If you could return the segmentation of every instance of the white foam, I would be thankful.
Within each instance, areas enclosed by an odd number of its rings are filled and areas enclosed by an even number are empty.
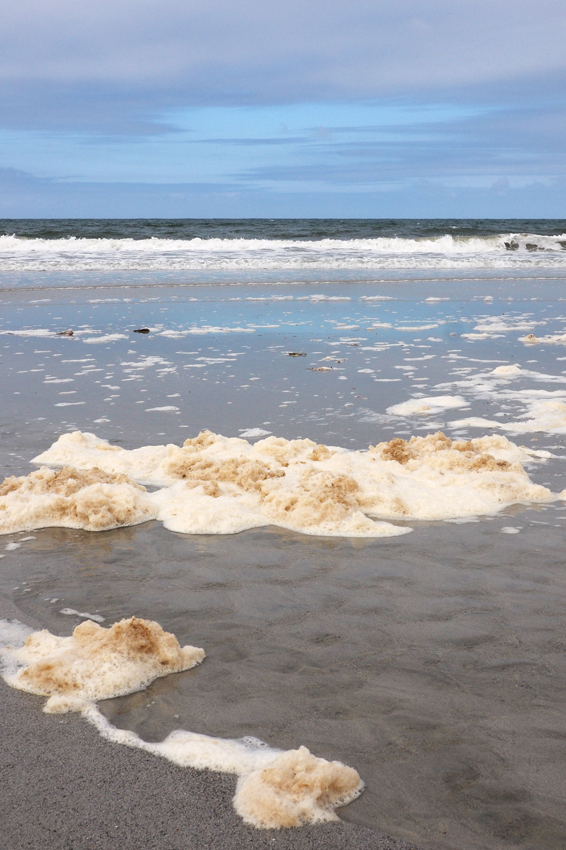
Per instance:
[[[512,318],[505,316],[489,316],[483,318],[474,328],[475,332],[485,333],[489,335],[498,334],[505,334],[513,331],[524,330],[530,330],[533,326],[545,323],[540,321],[535,321],[528,316]]]
[[[70,269],[75,270],[154,269],[250,269],[372,269],[397,268],[464,269],[566,267],[565,235],[546,236],[539,234],[502,234],[486,237],[455,237],[448,234],[430,238],[409,239],[397,237],[381,237],[370,239],[335,239],[305,240],[196,238],[184,240],[152,238],[148,239],[90,239],[86,238],[44,239],[28,239],[5,235],[0,237],[0,256],[2,267],[8,271]]]
[[[516,363],[499,365],[489,371],[482,371],[469,374],[453,382],[437,385],[438,390],[456,389],[461,392],[466,392],[470,398],[496,405],[500,408],[496,411],[492,406],[491,411],[498,419],[474,416],[464,419],[455,420],[449,423],[450,428],[494,428],[513,434],[526,434],[530,432],[542,432],[558,434],[566,433],[566,390],[563,385],[566,384],[566,376],[562,374],[548,374],[525,368]],[[538,385],[547,384],[562,385],[561,389],[551,390],[544,388],[529,388],[526,382],[533,382]],[[468,362],[484,362],[468,359]]]
[[[34,631],[34,630],[16,619],[10,620],[0,618],[0,674],[6,679],[16,675],[20,665],[15,655],[15,651],[23,647],[27,639]]]
[[[104,622],[105,618],[101,615],[97,614],[93,614],[86,612],[80,612],[75,609],[69,608],[62,608],[59,613],[64,615],[71,616],[77,616],[84,619],[89,619],[95,622],[100,623]]]
[[[478,417],[472,417],[451,422],[451,428],[496,428],[512,434],[525,434],[535,432],[542,432],[556,434],[566,434],[566,398],[546,400],[527,399],[527,409],[518,419],[509,421],[489,420]]]
[[[527,345],[550,344],[559,344],[563,345],[566,344],[566,334],[558,334],[539,337],[532,333],[518,339]]]
[[[433,323],[429,324],[418,325],[406,326],[395,326],[395,330],[403,332],[415,332],[432,329],[438,327],[440,323]]]
[[[0,335],[12,335],[22,337],[35,337],[48,338],[57,336],[56,332],[45,329],[18,329],[14,330],[8,329],[0,330]]]
[[[514,377],[523,374],[523,371],[519,364],[510,364],[508,365],[502,365],[497,367],[493,370],[491,374],[498,376],[509,377]]]
[[[460,408],[469,406],[469,402],[465,399],[459,396],[430,396],[432,397],[414,398],[402,403],[387,408],[387,413],[399,416],[430,415],[428,414],[437,415],[440,411]]]
[[[159,333],[159,335],[175,339],[190,335],[225,334],[236,333],[256,333],[256,327],[243,327],[215,326],[205,325],[203,326],[193,326],[187,329],[175,329],[165,330]]]
[[[122,339],[126,339],[129,337],[125,334],[119,333],[114,333],[110,334],[104,334],[104,335],[82,338],[82,342],[89,344],[100,344],[109,342],[113,342]]]

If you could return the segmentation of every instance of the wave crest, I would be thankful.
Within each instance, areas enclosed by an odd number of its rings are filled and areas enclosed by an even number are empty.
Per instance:
[[[14,235],[0,235],[0,265],[5,271],[82,270],[242,270],[375,269],[433,269],[565,267],[566,263],[566,234],[546,235],[531,233],[503,233],[485,237],[466,237],[447,234],[430,238],[379,237],[375,238],[300,240],[225,238],[166,239],[154,237],[144,239],[122,238],[82,238],[73,236],[59,239],[25,238]]]

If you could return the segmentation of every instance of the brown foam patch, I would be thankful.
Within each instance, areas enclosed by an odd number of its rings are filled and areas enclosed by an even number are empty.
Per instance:
[[[312,755],[307,748],[302,746],[298,749],[285,752],[275,758],[269,766],[254,771],[240,779],[234,801],[235,809],[245,821],[257,827],[268,828],[294,827],[338,819],[335,809],[347,804],[357,797],[363,789],[363,784],[356,770],[336,761],[330,762]]]
[[[157,622],[131,617],[105,629],[89,620],[76,627],[71,637],[57,637],[46,630],[29,634],[29,629],[20,623],[0,620],[0,661],[4,680],[13,687],[49,698],[44,708],[48,714],[79,710],[85,719],[94,725],[106,740],[154,754],[181,766],[239,775],[234,807],[245,821],[259,828],[297,827],[338,819],[336,809],[352,801],[362,792],[363,786],[357,771],[339,762],[316,758],[304,747],[286,752],[275,751],[256,739],[229,740],[176,729],[161,743],[145,742],[134,732],[114,727],[94,704],[96,700],[118,696],[145,688],[155,678],[191,668],[203,660],[204,650],[190,646],[181,647],[174,635],[165,632]]]
[[[174,635],[164,631],[157,622],[132,617],[118,622],[109,628],[104,628],[91,621],[86,621],[76,627],[71,637],[56,637],[46,630],[32,633],[21,649],[12,651],[17,660],[25,666],[8,679],[8,683],[19,689],[50,698],[44,709],[48,713],[81,710],[88,702],[115,697],[143,689],[156,678],[189,669],[202,662],[205,656],[204,650],[190,646],[181,647]]]
[[[23,477],[8,476],[0,485],[0,533],[8,533],[50,526],[66,527],[97,531],[140,523],[155,518],[156,513],[147,496],[145,488],[124,474],[107,472],[97,468],[81,470],[68,466],[56,471],[45,466]]]
[[[512,469],[522,471],[520,464],[513,465],[504,459],[496,459],[491,452],[495,449],[506,450],[509,444],[507,440],[498,436],[465,441],[461,440],[454,441],[441,432],[424,436],[414,436],[407,440],[397,438],[370,447],[370,451],[384,460],[392,460],[402,465],[409,465],[410,470],[426,464],[438,469],[444,468],[459,472],[482,471],[506,471]]]

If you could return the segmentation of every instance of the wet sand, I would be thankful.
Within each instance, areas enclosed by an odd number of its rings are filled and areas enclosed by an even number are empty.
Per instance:
[[[404,837],[432,850],[561,849],[564,839],[564,648],[562,630],[565,587],[563,564],[564,506],[558,502],[536,507],[517,506],[470,523],[408,523],[413,533],[385,541],[328,540],[269,528],[226,537],[174,535],[155,523],[97,534],[51,529],[3,538],[21,547],[6,552],[0,568],[0,593],[17,602],[23,620],[67,635],[80,619],[59,613],[63,607],[103,614],[107,624],[131,613],[157,620],[183,642],[205,647],[209,657],[200,670],[158,681],[146,691],[99,705],[117,727],[134,729],[147,740],[159,740],[177,727],[230,737],[253,734],[278,747],[307,745],[315,754],[354,765],[368,785],[363,796],[340,813],[345,820]],[[529,282],[474,282],[406,287],[324,288],[324,293],[351,301],[316,301],[296,287],[277,291],[295,300],[276,303],[254,288],[258,303],[229,300],[246,296],[237,286],[204,294],[153,291],[126,303],[124,290],[82,294],[38,292],[35,307],[12,293],[5,311],[6,329],[86,327],[82,337],[101,338],[100,343],[62,337],[0,336],[4,356],[1,460],[6,474],[27,474],[30,459],[68,429],[90,430],[126,448],[182,440],[205,427],[232,436],[255,426],[287,438],[302,437],[358,449],[383,439],[445,428],[450,435],[480,436],[489,429],[450,429],[451,420],[474,416],[511,424],[522,416],[533,391],[563,392],[565,346],[529,348],[518,338],[532,331],[542,334],[563,330],[560,284],[541,283],[549,302],[531,304]],[[375,833],[340,824],[272,835],[244,827],[231,808],[234,779],[186,771],[148,755],[108,744],[77,717],[45,717],[39,701],[1,685],[3,730],[17,739],[5,751],[18,754],[18,735],[31,766],[20,771],[7,821],[17,837],[36,827],[28,814],[46,796],[50,825],[69,837],[60,846],[81,848],[96,818],[105,824],[93,847],[119,833],[126,848],[155,834],[157,847],[266,847],[381,847]],[[533,480],[557,492],[564,487],[564,434],[559,432],[507,435],[530,448],[548,449],[555,457],[528,469]],[[404,416],[385,411],[420,395],[465,395],[467,408]],[[128,797],[123,821],[119,818],[124,770],[142,786],[139,798]],[[529,373],[498,383],[487,375],[500,365],[518,363]],[[174,810],[187,781],[201,793],[198,815],[183,790],[183,825]],[[41,762],[49,766],[37,790],[22,782]],[[89,761],[95,765],[96,805],[88,803]],[[152,810],[158,788],[162,817],[153,834]],[[368,292],[398,301],[361,302]],[[173,843],[176,828],[195,843]],[[146,324],[156,329],[146,336],[131,333]],[[324,362],[331,372],[311,371]],[[427,296],[452,300],[425,303]]]

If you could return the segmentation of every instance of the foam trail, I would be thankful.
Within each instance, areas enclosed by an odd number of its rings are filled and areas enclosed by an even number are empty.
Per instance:
[[[140,749],[167,759],[180,766],[233,774],[239,777],[235,796],[233,800],[234,807],[244,821],[258,828],[272,828],[293,827],[339,820],[335,809],[346,805],[360,795],[364,786],[356,770],[338,762],[315,757],[305,746],[285,752],[273,749],[254,739],[231,740],[215,738],[181,730],[173,731],[162,743],[146,743],[136,733],[114,728],[93,704],[83,710],[83,716],[98,729],[99,733],[109,741]]]
[[[173,635],[164,631],[158,623],[132,617],[105,629],[90,620],[78,626],[71,637],[57,637],[46,630],[33,632],[17,621],[0,621],[0,660],[4,680],[13,687],[49,698],[44,708],[47,713],[78,711],[109,741],[150,752],[181,766],[234,774],[240,777],[233,805],[246,822],[261,828],[289,827],[338,819],[335,808],[345,805],[361,793],[364,784],[355,770],[340,763],[317,758],[304,747],[286,752],[272,749],[256,739],[229,740],[178,730],[159,743],[146,743],[134,732],[115,728],[101,713],[94,700],[106,699],[143,689],[155,678],[194,667],[204,659],[204,650],[190,646],[181,647]]]

